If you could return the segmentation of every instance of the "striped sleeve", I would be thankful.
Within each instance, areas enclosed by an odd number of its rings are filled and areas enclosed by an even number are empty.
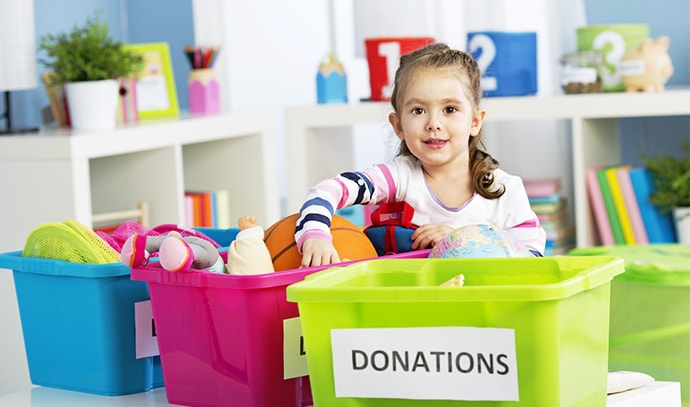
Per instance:
[[[295,232],[295,240],[300,251],[304,240],[308,238],[321,238],[332,239],[330,232],[331,220],[335,211],[343,207],[361,204],[380,203],[388,199],[391,194],[395,196],[395,190],[388,166],[380,164],[361,172],[343,172],[334,178],[321,181],[310,189],[300,211]]]

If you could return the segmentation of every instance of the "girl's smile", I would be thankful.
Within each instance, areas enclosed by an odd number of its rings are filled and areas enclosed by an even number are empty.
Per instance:
[[[423,143],[432,149],[441,149],[447,145],[448,144],[448,140],[439,139],[435,138],[431,138],[431,139],[424,140]]]

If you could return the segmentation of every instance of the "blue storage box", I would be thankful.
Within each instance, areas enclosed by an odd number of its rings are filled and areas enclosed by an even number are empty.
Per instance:
[[[12,269],[31,382],[37,385],[109,396],[142,392],[164,385],[159,355],[136,359],[135,314],[135,303],[150,300],[146,282],[130,280],[130,269],[121,263],[101,264],[80,264],[50,259],[23,257],[21,251],[0,254],[0,268]]]
[[[237,228],[223,228],[201,227],[195,227],[194,230],[202,233],[206,236],[212,239],[219,245],[224,248],[228,248],[235,239],[240,230]]]
[[[476,60],[482,72],[481,84],[484,96],[518,96],[529,95],[537,93],[537,37],[535,32],[515,32],[484,31],[480,32],[471,32],[467,34],[468,50]]]

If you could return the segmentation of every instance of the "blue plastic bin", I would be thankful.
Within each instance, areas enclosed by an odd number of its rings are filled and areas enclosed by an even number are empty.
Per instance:
[[[31,381],[37,385],[109,396],[113,396],[142,392],[164,385],[159,355],[136,359],[135,314],[134,303],[149,300],[147,283],[130,280],[130,269],[121,263],[103,264],[78,264],[59,260],[23,257],[21,251],[0,254],[0,268],[12,269]]]

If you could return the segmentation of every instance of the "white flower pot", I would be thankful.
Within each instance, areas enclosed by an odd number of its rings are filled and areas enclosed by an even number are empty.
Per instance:
[[[690,207],[680,207],[673,210],[673,216],[675,221],[678,243],[686,244],[690,244]]]
[[[66,83],[64,87],[66,94],[71,127],[76,130],[114,129],[116,125],[116,112],[119,88],[117,80],[102,80],[98,81],[93,81]]]

